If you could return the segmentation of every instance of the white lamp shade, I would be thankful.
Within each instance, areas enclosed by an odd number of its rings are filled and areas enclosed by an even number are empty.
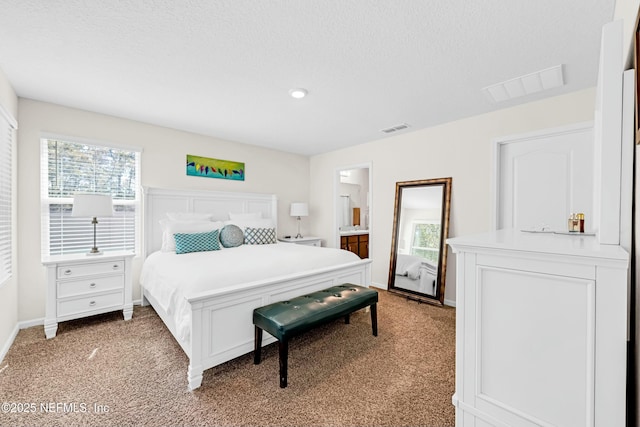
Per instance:
[[[308,207],[307,203],[300,202],[296,202],[291,204],[290,213],[290,215],[295,217],[308,216]]]
[[[93,194],[76,194],[73,201],[72,214],[73,217],[108,217],[113,216],[113,204],[111,195]]]

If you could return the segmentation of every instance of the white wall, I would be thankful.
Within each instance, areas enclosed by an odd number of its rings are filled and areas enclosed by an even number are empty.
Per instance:
[[[297,226],[294,219],[289,216],[289,206],[292,201],[307,201],[309,185],[309,158],[302,156],[208,137],[118,118],[20,98],[19,103],[20,126],[18,136],[19,143],[18,204],[20,211],[19,231],[20,241],[18,255],[20,279],[18,316],[21,321],[42,318],[45,313],[46,286],[45,271],[41,264],[40,215],[40,137],[42,132],[143,148],[141,182],[143,186],[265,193],[275,193],[278,198],[278,225],[280,234],[294,234]],[[185,172],[186,154],[245,162],[246,175],[244,182],[188,176]],[[138,280],[141,260],[137,257],[134,261],[134,300],[141,298]],[[303,228],[303,235],[308,231]]]
[[[490,226],[490,208],[492,157],[491,144],[495,138],[579,122],[593,120],[595,89],[589,89],[577,92],[469,118],[422,130],[407,133],[312,157],[311,162],[310,203],[313,210],[312,232],[331,244],[334,207],[332,181],[336,169],[355,163],[372,162],[371,214],[372,219],[369,250],[372,261],[372,284],[387,288],[395,191],[395,182],[400,181],[452,177],[452,195],[449,237],[487,231]],[[446,300],[455,302],[455,258],[448,253]]]
[[[13,194],[12,231],[13,237],[12,241],[13,259],[13,275],[0,289],[0,360],[5,350],[5,343],[9,343],[13,339],[13,335],[16,331],[18,319],[18,278],[17,241],[17,199],[16,174],[17,166],[16,162],[17,158],[17,148],[14,143],[13,151]],[[18,99],[13,89],[2,70],[0,70],[0,105],[10,114],[16,119],[18,118]]]

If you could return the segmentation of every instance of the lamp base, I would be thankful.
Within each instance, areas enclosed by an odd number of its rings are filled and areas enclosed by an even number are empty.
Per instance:
[[[103,252],[99,250],[95,247],[90,250],[90,251],[85,254],[88,256],[104,255],[103,254]]]

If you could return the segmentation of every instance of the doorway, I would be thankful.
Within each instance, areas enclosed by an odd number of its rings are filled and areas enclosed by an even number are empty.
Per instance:
[[[341,236],[371,234],[372,214],[371,210],[372,178],[371,162],[337,168],[334,177],[334,247],[341,248]]]

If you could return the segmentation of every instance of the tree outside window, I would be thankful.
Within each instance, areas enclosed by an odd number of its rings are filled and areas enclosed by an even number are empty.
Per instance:
[[[411,247],[411,255],[422,257],[437,264],[438,260],[439,260],[440,248],[441,224],[433,222],[415,222],[412,224],[413,228]]]
[[[42,225],[43,235],[42,247],[44,256],[85,252],[87,248],[92,246],[93,230],[91,221],[86,218],[73,218],[71,214],[74,194],[83,192],[112,195],[115,215],[107,218],[98,218],[100,224],[97,230],[100,247],[106,250],[137,250],[137,225],[140,209],[139,180],[140,154],[138,150],[43,138],[42,143],[42,155],[46,162],[42,166]]]

